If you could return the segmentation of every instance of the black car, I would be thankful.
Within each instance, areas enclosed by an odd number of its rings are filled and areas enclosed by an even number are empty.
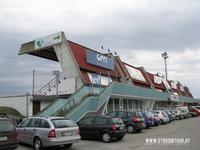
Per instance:
[[[5,117],[0,117],[0,150],[15,149],[17,148],[18,142],[18,134],[16,130],[15,126],[11,120]]]
[[[119,118],[108,116],[87,116],[79,121],[78,123],[80,131],[80,135],[82,139],[98,139],[102,140],[107,143],[108,142],[115,138],[119,140],[120,140],[126,135],[126,131],[125,126],[122,120]]]
[[[140,132],[144,127],[144,120],[142,116],[141,116],[139,112],[129,111],[114,111],[107,114],[107,115],[111,116],[120,117],[123,121],[125,123],[126,127],[128,133]]]

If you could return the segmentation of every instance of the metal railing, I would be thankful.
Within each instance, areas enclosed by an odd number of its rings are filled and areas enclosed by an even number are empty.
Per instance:
[[[46,95],[47,93],[47,92],[51,91],[51,89],[57,86],[57,82],[61,82],[61,80],[65,79],[63,72],[62,72],[57,76],[59,77],[55,77],[47,83],[34,94],[37,95]]]

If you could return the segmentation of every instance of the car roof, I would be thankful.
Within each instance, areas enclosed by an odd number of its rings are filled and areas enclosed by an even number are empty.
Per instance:
[[[97,117],[108,118],[117,118],[115,116],[103,115],[90,115],[83,118],[93,117]]]
[[[1,117],[0,115],[0,120],[10,120],[10,119],[6,117]]]
[[[32,117],[28,117],[25,119],[30,119],[35,118],[42,119],[40,118],[51,119],[49,120],[54,119],[65,119],[63,118],[67,119],[69,118],[58,116],[30,116]]]

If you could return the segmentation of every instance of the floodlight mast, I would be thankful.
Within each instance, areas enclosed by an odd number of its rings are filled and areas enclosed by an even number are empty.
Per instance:
[[[166,81],[168,79],[167,66],[167,61],[166,61],[168,57],[169,57],[167,52],[165,52],[160,55],[163,57],[165,65],[165,71]]]

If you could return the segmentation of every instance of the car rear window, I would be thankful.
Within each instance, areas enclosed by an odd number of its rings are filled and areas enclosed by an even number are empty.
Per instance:
[[[14,129],[14,127],[12,123],[8,120],[0,120],[0,132],[4,132],[13,131]]]
[[[77,124],[71,120],[63,119],[53,119],[51,120],[55,128],[60,128],[73,127],[77,127]]]
[[[122,119],[118,118],[112,118],[112,124],[117,125],[122,124],[123,123]]]

